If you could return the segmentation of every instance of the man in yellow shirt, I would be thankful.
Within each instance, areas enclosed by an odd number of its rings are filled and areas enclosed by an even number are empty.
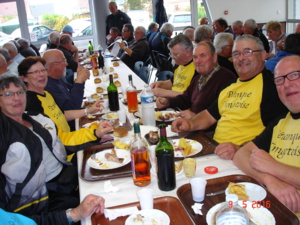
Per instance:
[[[300,138],[299,132],[300,120],[300,57],[295,55],[285,57],[279,62],[275,68],[275,78],[274,80],[280,100],[290,111],[277,118],[265,129],[263,133],[237,151],[233,160],[235,165],[237,166],[247,174],[266,186],[270,192],[300,217],[300,151]]]
[[[178,65],[174,72],[174,78],[164,81],[159,81],[155,82],[150,85],[155,96],[158,97],[174,97],[183,93],[187,89],[191,82],[194,76],[197,72],[193,60],[193,45],[189,38],[182,34],[180,34],[173,39],[172,39],[168,45],[168,47],[170,50],[170,57],[174,60],[176,65]]]

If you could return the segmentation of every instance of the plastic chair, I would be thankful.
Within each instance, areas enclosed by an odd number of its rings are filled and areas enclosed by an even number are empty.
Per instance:
[[[141,61],[137,61],[134,66],[134,72],[137,74],[139,74],[140,69],[144,66],[144,63]]]
[[[149,67],[145,66],[146,67],[141,67],[141,68],[138,74],[137,74],[144,82],[148,84],[149,82],[149,74],[150,72]]]
[[[159,72],[156,76],[157,76],[157,80],[159,81],[163,81],[171,79],[173,76],[173,72],[169,71],[163,71]]]

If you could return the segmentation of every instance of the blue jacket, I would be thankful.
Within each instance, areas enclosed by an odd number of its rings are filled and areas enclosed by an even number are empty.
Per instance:
[[[274,73],[274,70],[277,64],[283,57],[292,55],[291,53],[284,51],[278,51],[277,56],[272,58],[271,58],[265,62],[265,67],[273,73]]]

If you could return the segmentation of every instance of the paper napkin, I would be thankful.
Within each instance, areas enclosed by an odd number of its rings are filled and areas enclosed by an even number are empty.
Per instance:
[[[111,209],[104,209],[104,213],[105,217],[109,219],[110,221],[116,219],[117,217],[130,215],[139,211],[137,207],[126,207],[128,208]]]

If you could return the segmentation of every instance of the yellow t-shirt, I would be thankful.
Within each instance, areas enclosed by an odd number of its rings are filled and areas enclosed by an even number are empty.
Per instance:
[[[237,145],[240,145],[244,143],[252,140],[263,131],[265,127],[261,118],[261,114],[260,105],[262,100],[263,82],[262,72],[255,77],[248,81],[241,81],[238,79],[236,83],[234,83],[223,90],[220,94],[218,99],[218,103],[219,113],[221,117],[218,121],[214,136],[213,138],[220,143],[227,142],[229,141]]]
[[[174,75],[172,90],[173,91],[179,92],[183,92],[188,88],[193,77],[195,73],[195,67],[194,62],[192,62],[185,66],[181,65],[175,70]]]

